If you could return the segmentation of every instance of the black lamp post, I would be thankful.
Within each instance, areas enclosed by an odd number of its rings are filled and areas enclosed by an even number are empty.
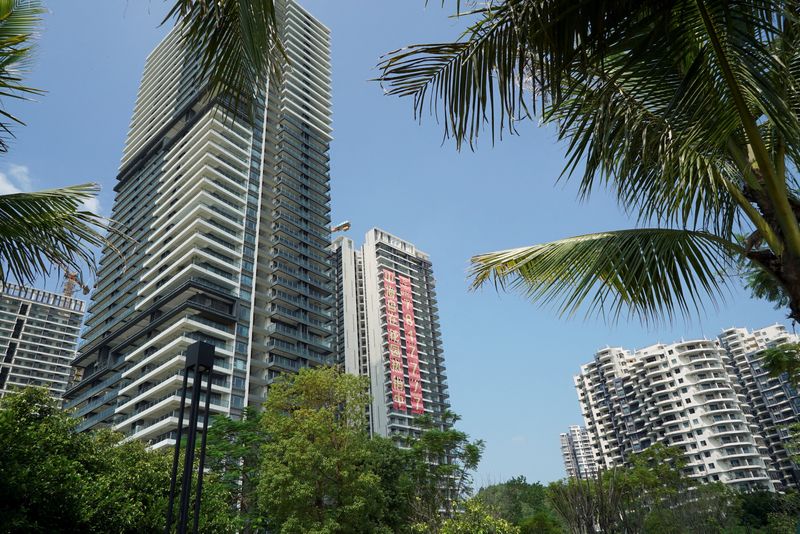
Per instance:
[[[177,534],[186,534],[188,525],[189,503],[196,443],[200,396],[203,385],[203,376],[207,375],[205,395],[205,404],[199,460],[197,488],[194,502],[193,533],[198,533],[207,432],[209,417],[209,407],[211,395],[211,383],[215,352],[214,345],[199,341],[187,347],[176,440],[173,459],[165,534],[170,534],[173,521],[175,495],[177,484],[177,475],[183,431],[188,379],[190,371],[193,375],[192,395],[188,425],[181,489],[181,495],[178,515]]]

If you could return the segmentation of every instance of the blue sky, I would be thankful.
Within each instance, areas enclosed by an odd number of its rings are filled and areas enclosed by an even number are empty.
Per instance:
[[[653,343],[714,334],[729,326],[757,327],[783,321],[786,315],[736,289],[725,305],[697,320],[648,329],[637,323],[609,325],[593,319],[561,319],[513,294],[497,294],[493,289],[469,292],[466,271],[472,254],[546,241],[583,233],[632,226],[611,198],[598,193],[587,202],[579,203],[574,182],[555,184],[564,163],[564,148],[556,142],[554,130],[524,124],[518,137],[508,137],[494,146],[485,138],[475,152],[457,152],[451,142],[442,142],[442,128],[427,116],[421,125],[414,121],[410,101],[383,96],[374,67],[381,54],[410,43],[443,40],[456,34],[460,26],[438,2],[370,0],[306,0],[303,4],[332,30],[334,127],[332,154],[332,205],[334,221],[349,219],[354,223],[349,235],[359,243],[367,230],[375,225],[410,241],[431,255],[435,270],[453,409],[463,416],[462,429],[488,443],[476,483],[495,483],[516,475],[547,482],[564,476],[557,437],[567,426],[581,421],[571,377],[596,349],[608,345],[636,348]],[[12,103],[10,109],[26,119],[0,166],[0,192],[17,189],[39,189],[89,181],[103,184],[98,208],[107,215],[113,202],[113,184],[145,57],[167,30],[158,26],[168,4],[159,0],[52,0],[29,82],[49,92],[34,103]]]

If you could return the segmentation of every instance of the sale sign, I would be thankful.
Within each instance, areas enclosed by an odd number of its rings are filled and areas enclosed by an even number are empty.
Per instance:
[[[399,274],[398,279],[400,290],[401,307],[406,349],[406,360],[408,367],[408,377],[410,389],[411,405],[411,411],[415,414],[424,414],[424,406],[418,350],[413,300],[413,291],[410,279]]]
[[[401,336],[399,324],[399,314],[397,298],[397,287],[395,277],[395,273],[389,270],[383,270],[383,293],[386,310],[387,330],[389,353],[391,387],[393,406],[396,410],[406,411],[405,383],[401,343]]]

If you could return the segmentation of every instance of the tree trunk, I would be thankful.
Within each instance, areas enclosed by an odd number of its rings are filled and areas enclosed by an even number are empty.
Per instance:
[[[781,285],[789,302],[789,312],[788,317],[797,322],[800,322],[800,259],[794,257],[787,253],[780,257],[775,256],[771,250],[761,250],[751,251],[747,253],[747,258],[759,266],[766,272],[773,276]]]

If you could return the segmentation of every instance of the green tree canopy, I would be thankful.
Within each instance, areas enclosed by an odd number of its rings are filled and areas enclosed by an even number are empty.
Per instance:
[[[495,517],[480,500],[470,499],[464,503],[463,510],[453,518],[445,520],[440,531],[443,534],[520,534],[521,530],[504,519]]]
[[[519,476],[499,484],[495,484],[481,488],[476,495],[477,499],[491,509],[501,518],[506,520],[515,525],[520,525],[524,519],[532,516],[546,506],[545,500],[546,496],[545,487],[539,483],[528,483],[524,476]]]
[[[261,448],[261,461],[258,484],[258,503],[270,529],[283,533],[390,532],[388,525],[394,521],[389,505],[393,502],[393,483],[401,484],[400,475],[383,462],[388,458],[398,462],[396,455],[386,456],[387,448],[372,443],[367,431],[366,408],[369,404],[368,385],[365,378],[341,373],[334,368],[302,369],[297,375],[283,377],[272,385],[262,415],[263,426],[268,438]],[[394,481],[382,480],[380,474],[398,476]]]
[[[454,427],[460,418],[456,413],[446,412],[442,421],[435,421],[429,416],[417,416],[416,422],[422,430],[419,436],[410,437],[405,444],[409,449],[411,454],[409,466],[415,495],[412,503],[414,523],[424,525],[435,533],[441,526],[444,517],[452,517],[462,504],[472,493],[472,472],[478,467],[484,448],[484,443],[480,440],[471,441],[468,435]]]
[[[108,431],[78,433],[74,432],[77,421],[61,410],[44,389],[28,388],[17,394],[7,395],[0,403],[0,498],[0,532],[39,533],[134,533],[161,532],[164,528],[170,476],[171,455],[149,451],[138,441],[120,442],[121,436]],[[228,506],[224,489],[211,474],[205,481],[201,515],[201,531],[212,533],[235,532],[237,524],[233,509]]]
[[[573,479],[551,483],[547,489],[548,500],[569,531],[575,534],[616,534],[727,533],[738,521],[738,502],[736,493],[721,484],[698,485],[682,473],[684,462],[680,450],[656,444],[632,456],[627,467],[618,467],[600,473],[596,479],[588,480]]]

